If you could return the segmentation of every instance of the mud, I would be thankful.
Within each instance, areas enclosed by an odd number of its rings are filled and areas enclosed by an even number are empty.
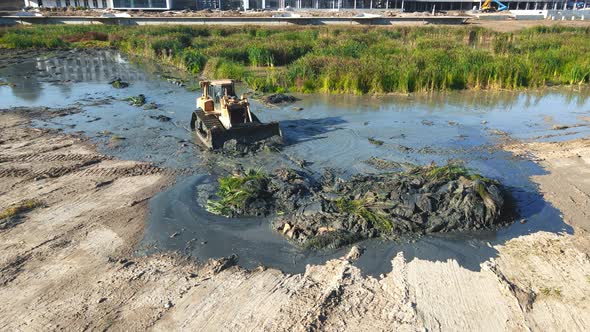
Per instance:
[[[363,239],[379,237],[399,239],[407,235],[414,236],[430,233],[491,229],[508,224],[512,221],[513,213],[507,202],[511,200],[510,195],[494,183],[468,174],[453,174],[443,178],[432,177],[430,174],[436,166],[415,168],[408,172],[373,175],[358,175],[347,181],[334,181],[321,188],[319,195],[322,199],[310,204],[293,216],[281,218],[274,223],[274,227],[286,236],[307,247],[315,248],[336,247],[353,243]]]
[[[244,143],[234,139],[229,140],[224,143],[222,148],[219,152],[225,156],[242,157],[249,155],[253,156],[255,158],[256,154],[262,151],[279,152],[283,147],[283,141],[281,136],[274,135],[266,139],[260,140],[250,143]]]
[[[287,104],[296,102],[298,99],[294,96],[281,93],[276,93],[278,94],[272,94],[267,96],[263,99],[265,103],[273,105],[283,104]]]
[[[365,163],[369,165],[378,170],[392,170],[397,169],[402,170],[400,169],[412,167],[414,166],[408,163],[404,164],[390,160],[388,160],[380,158],[373,156],[365,161]]]
[[[510,223],[515,215],[508,203],[512,200],[508,192],[495,182],[470,173],[460,165],[451,164],[444,166],[413,167],[410,171],[372,175],[356,175],[347,181],[337,177],[331,169],[326,171],[321,182],[315,180],[307,174],[291,169],[279,169],[268,175],[258,171],[236,171],[231,175],[219,180],[218,199],[207,200],[207,207],[211,212],[231,217],[281,215],[273,220],[273,227],[288,238],[305,247],[314,249],[337,248],[370,238],[382,237],[388,239],[399,238],[404,235],[421,235],[427,233],[490,229]]]

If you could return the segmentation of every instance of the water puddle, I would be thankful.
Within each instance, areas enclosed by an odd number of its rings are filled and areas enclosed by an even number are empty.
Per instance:
[[[124,159],[148,161],[160,166],[193,169],[196,175],[178,179],[177,184],[153,198],[145,236],[138,252],[147,253],[163,250],[178,250],[202,260],[237,253],[243,266],[254,267],[261,265],[279,268],[287,272],[301,272],[308,263],[318,263],[342,255],[348,248],[336,251],[308,252],[298,249],[269,228],[269,219],[261,218],[228,219],[212,215],[197,206],[197,184],[213,184],[222,167],[234,164],[271,170],[280,166],[295,167],[304,160],[308,172],[319,175],[327,167],[343,169],[345,176],[361,172],[381,172],[364,161],[372,157],[419,164],[457,159],[486,176],[497,179],[511,188],[526,224],[517,223],[496,231],[428,236],[411,243],[370,240],[363,243],[367,250],[357,263],[368,275],[390,271],[390,261],[401,249],[409,260],[414,257],[431,260],[455,259],[466,268],[478,270],[479,264],[496,254],[492,246],[518,236],[540,231],[557,232],[572,232],[571,228],[563,223],[559,213],[540,197],[528,176],[544,174],[544,170],[532,162],[519,159],[497,148],[497,144],[509,139],[560,140],[587,136],[590,132],[587,120],[590,115],[590,92],[588,88],[570,87],[521,92],[458,92],[427,95],[374,97],[361,96],[306,95],[293,105],[270,107],[254,101],[253,109],[262,121],[280,121],[286,144],[282,153],[265,153],[238,159],[200,151],[187,125],[198,94],[165,79],[160,68],[137,64],[113,51],[88,51],[24,57],[17,62],[0,67],[0,80],[15,84],[0,87],[0,108],[23,106],[61,107],[78,105],[84,112],[43,122],[37,121],[35,125],[62,129],[66,132],[82,132],[96,142],[103,153]],[[130,105],[124,99],[139,94],[145,94],[148,102],[157,103],[157,110],[148,110]],[[107,83],[116,76],[131,84],[127,89],[116,89]],[[159,115],[170,117],[171,121],[163,122],[153,118]],[[383,141],[382,145],[373,145],[368,138]],[[555,131],[555,125],[571,127]]]

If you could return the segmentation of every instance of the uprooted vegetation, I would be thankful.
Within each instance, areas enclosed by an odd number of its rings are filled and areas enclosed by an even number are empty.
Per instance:
[[[108,83],[111,84],[114,88],[119,89],[121,89],[125,88],[129,86],[129,83],[122,81],[122,79],[121,78],[117,78]]]
[[[215,79],[229,77],[246,82],[253,89],[263,92],[282,92],[289,91],[357,94],[468,89],[513,89],[561,84],[581,84],[590,82],[590,59],[586,56],[590,50],[588,27],[536,27],[517,32],[507,33],[493,32],[477,27],[202,27],[186,26],[93,26],[38,25],[25,27],[10,28],[0,31],[0,48],[76,48],[109,47],[143,58],[149,58],[178,67],[189,73]]]
[[[218,200],[209,200],[207,203],[207,210],[212,213],[227,216],[245,214],[246,210],[246,206],[251,205],[252,201],[258,199],[260,195],[264,193],[261,189],[267,189],[268,176],[260,170],[248,170],[243,174],[239,173],[219,178],[219,188],[217,192]]]
[[[143,106],[146,102],[146,98],[145,95],[141,94],[137,95],[139,96],[132,96],[124,99],[130,103],[128,104],[139,107]]]
[[[348,180],[343,180],[335,176],[333,171],[327,170],[321,182],[316,181],[306,174],[290,169],[279,169],[269,175],[256,170],[219,178],[220,189],[217,194],[218,198],[208,202],[208,210],[214,213],[229,216],[265,215],[276,214],[273,225],[276,230],[302,246],[310,248],[338,247],[364,239],[378,237],[393,239],[406,235],[419,235],[427,233],[490,229],[512,222],[513,214],[509,206],[509,196],[499,183],[476,174],[456,163],[442,166],[434,165],[415,167],[407,171],[386,173],[374,175],[357,175]]]

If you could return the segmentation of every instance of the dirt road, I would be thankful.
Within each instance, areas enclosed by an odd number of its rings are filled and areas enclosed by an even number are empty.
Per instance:
[[[381,278],[365,277],[345,259],[332,260],[321,266],[308,266],[304,274],[288,275],[273,269],[244,270],[224,260],[198,264],[173,254],[144,257],[134,256],[133,251],[143,234],[148,199],[173,181],[170,172],[139,162],[115,160],[97,153],[95,148],[80,138],[31,127],[27,116],[48,116],[41,111],[0,111],[0,210],[31,199],[43,204],[2,222],[0,232],[0,330],[146,330],[270,330],[380,331],[389,330],[587,330],[590,325],[590,259],[583,241],[588,220],[580,211],[588,211],[588,185],[578,180],[589,171],[590,149],[586,140],[548,146],[536,150],[534,145],[518,145],[520,151],[533,151],[551,173],[535,179],[552,202],[563,211],[565,219],[577,229],[575,235],[560,235],[541,232],[515,239],[494,248],[498,253],[496,258],[484,263],[479,271],[466,270],[454,260],[434,262],[417,259],[406,260],[401,252],[391,261],[392,271]],[[559,184],[569,180],[578,188],[571,204],[565,195],[575,191],[559,188]],[[577,163],[569,168],[565,166],[571,160]],[[569,144],[580,146],[574,151]],[[557,151],[568,154],[565,159]]]

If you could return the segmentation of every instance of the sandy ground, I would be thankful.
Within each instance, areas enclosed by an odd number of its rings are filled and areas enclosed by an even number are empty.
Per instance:
[[[245,270],[221,260],[198,264],[173,254],[139,257],[132,254],[142,236],[148,199],[172,181],[170,172],[137,162],[115,160],[97,153],[95,148],[80,138],[31,127],[23,112],[0,112],[0,210],[25,199],[38,199],[44,204],[0,228],[0,330],[14,331],[59,330],[114,330],[293,331],[488,330],[553,330],[584,331],[590,329],[590,258],[583,240],[588,237],[588,209],[590,145],[588,140],[554,144],[518,144],[509,148],[527,156],[532,153],[550,173],[534,179],[550,201],[563,211],[564,217],[577,230],[574,235],[538,233],[518,238],[496,247],[497,257],[482,264],[480,271],[466,270],[454,260],[434,262],[415,259],[407,261],[401,252],[391,261],[392,271],[379,278],[365,277],[346,259],[332,260],[321,266],[308,266],[304,274],[288,275],[273,269]]]
[[[577,239],[588,244],[586,248],[590,248],[590,137],[571,141],[543,143],[538,142],[526,143],[515,143],[506,147],[516,155],[530,158],[540,163],[551,174],[533,177],[533,181],[539,184],[539,188],[544,197],[562,212],[565,221],[574,227],[578,235]]]

